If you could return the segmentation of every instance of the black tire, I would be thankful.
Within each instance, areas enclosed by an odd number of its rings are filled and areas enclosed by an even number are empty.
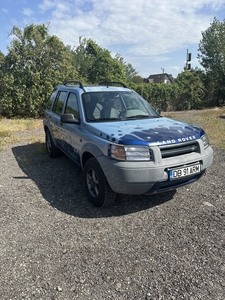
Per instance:
[[[85,187],[87,194],[88,200],[93,204],[98,207],[105,207],[114,203],[115,202],[116,194],[111,189],[109,185],[101,167],[98,162],[95,158],[90,158],[86,163],[84,169]]]
[[[47,152],[50,157],[55,158],[56,158],[62,155],[62,153],[60,149],[56,147],[53,141],[50,131],[47,129],[45,133],[45,143]]]

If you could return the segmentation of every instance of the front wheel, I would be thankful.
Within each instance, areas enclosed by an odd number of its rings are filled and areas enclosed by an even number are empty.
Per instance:
[[[113,192],[110,187],[108,183],[101,167],[98,162],[95,158],[90,158],[86,163],[84,169],[85,182],[85,186],[88,198],[91,203],[98,207],[104,207],[114,203],[116,197],[116,193]]]

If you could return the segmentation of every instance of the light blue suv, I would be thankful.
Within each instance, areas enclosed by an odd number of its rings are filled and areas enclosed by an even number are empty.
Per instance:
[[[57,157],[64,153],[80,166],[84,172],[85,184],[88,198],[95,206],[102,207],[113,203],[117,193],[124,194],[146,195],[174,189],[198,180],[213,161],[213,151],[209,143],[207,135],[201,128],[163,117],[146,101],[138,94],[119,82],[104,82],[94,86],[86,86],[77,81],[68,81],[63,84],[56,86],[52,94],[47,108],[45,112],[44,129],[46,137],[46,148],[50,157]]]

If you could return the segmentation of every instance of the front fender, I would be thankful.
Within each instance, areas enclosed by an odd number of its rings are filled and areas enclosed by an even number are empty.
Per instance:
[[[82,159],[81,160],[81,165],[82,169],[83,169],[86,162],[90,157],[95,157],[96,159],[99,155],[100,156],[104,155],[103,151],[97,146],[91,143],[88,143],[84,145],[81,150],[81,155]]]

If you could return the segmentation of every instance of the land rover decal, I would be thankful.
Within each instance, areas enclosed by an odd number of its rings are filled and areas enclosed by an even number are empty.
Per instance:
[[[185,137],[176,139],[161,141],[157,141],[157,143],[155,144],[160,145],[174,144],[183,142],[192,141],[197,139],[197,137],[193,135],[194,136]]]

